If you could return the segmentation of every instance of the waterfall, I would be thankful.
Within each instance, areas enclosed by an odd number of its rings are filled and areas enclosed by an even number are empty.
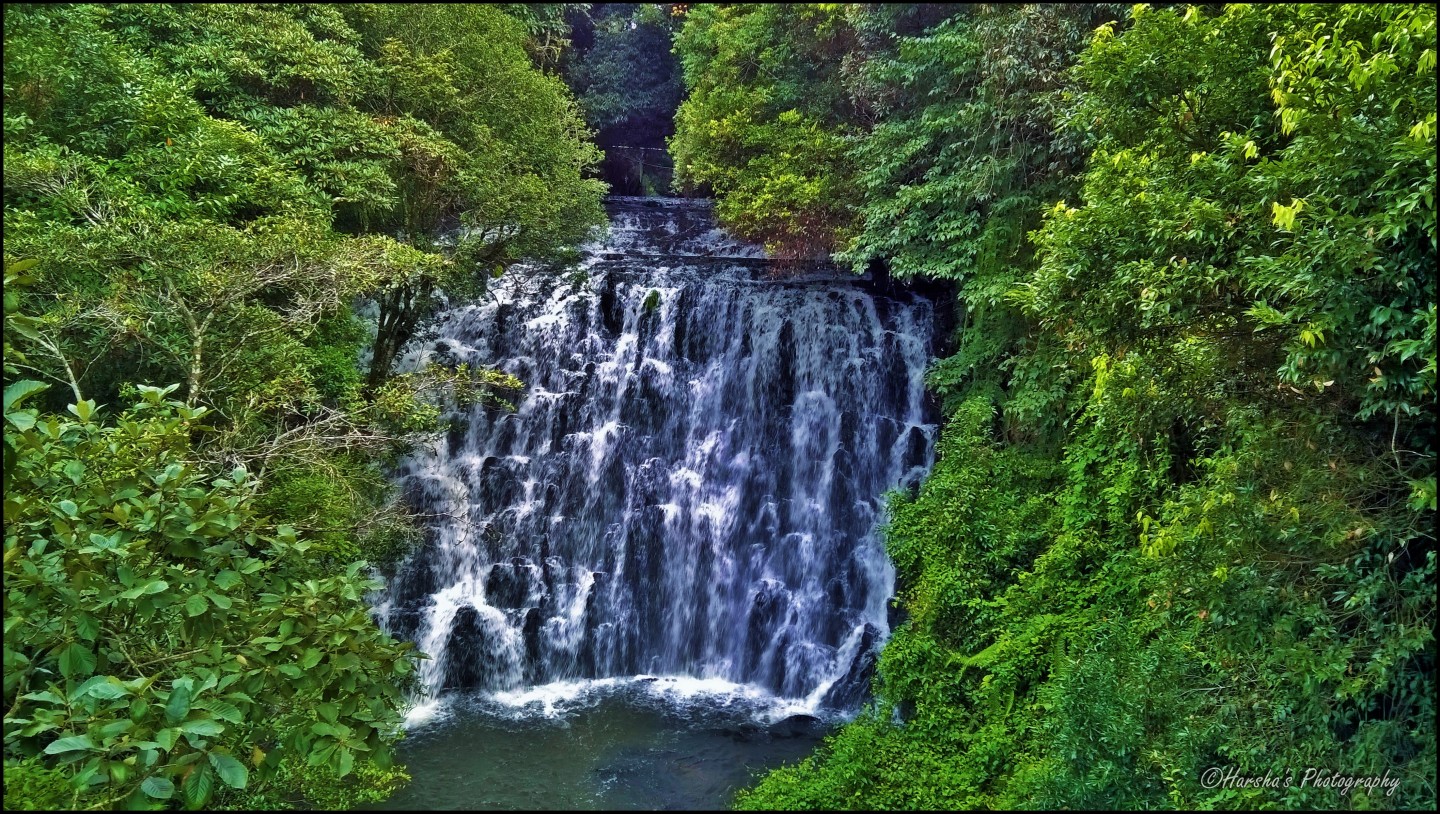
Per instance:
[[[931,352],[933,304],[913,293],[885,294],[867,280],[820,267],[781,267],[715,229],[708,204],[675,199],[611,198],[607,238],[586,248],[578,273],[508,273],[483,300],[447,312],[435,337],[410,350],[409,365],[429,359],[502,368],[528,384],[513,414],[478,406],[454,413],[450,432],[403,461],[397,476],[408,504],[428,519],[426,542],[399,569],[377,606],[384,625],[431,656],[420,665],[428,694],[464,689],[501,697],[525,697],[526,688],[682,678],[784,700],[802,711],[853,709],[863,697],[879,649],[889,632],[888,607],[895,576],[876,533],[886,491],[915,485],[930,467],[936,424],[927,409],[922,377]]]

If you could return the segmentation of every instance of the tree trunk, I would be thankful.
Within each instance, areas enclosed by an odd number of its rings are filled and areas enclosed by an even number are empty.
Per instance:
[[[379,296],[378,302],[380,310],[375,342],[365,388],[366,394],[373,394],[389,376],[399,350],[411,338],[420,316],[419,309],[420,300],[428,298],[417,288],[407,285],[401,285]]]

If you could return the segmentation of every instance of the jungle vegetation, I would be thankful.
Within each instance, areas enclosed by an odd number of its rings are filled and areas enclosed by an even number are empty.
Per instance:
[[[1421,5],[805,5],[11,4],[4,13],[4,764],[5,808],[330,808],[378,800],[407,778],[391,757],[414,654],[375,626],[363,598],[419,532],[384,480],[385,467],[458,400],[504,409],[523,384],[496,371],[436,368],[397,374],[397,355],[446,301],[475,296],[521,257],[562,261],[602,215],[600,148],[668,141],[678,189],[713,197],[724,225],[781,257],[830,258],[856,271],[951,287],[957,318],[953,352],[935,361],[928,380],[945,418],[934,471],[916,493],[892,495],[886,536],[903,616],[878,665],[873,703],[803,763],[772,772],[736,798],[740,808],[1435,808],[1436,9]],[[1205,779],[1216,766],[1246,777],[1309,769],[1394,779],[1394,788],[1241,788]]]
[[[419,533],[385,482],[383,466],[436,424],[445,402],[480,400],[500,410],[522,383],[495,371],[439,368],[395,374],[397,352],[446,298],[474,296],[518,258],[560,259],[602,219],[596,149],[572,95],[553,71],[567,30],[558,9],[517,5],[8,4],[4,17],[4,477],[4,803],[9,808],[328,808],[381,799],[407,776],[390,759],[415,654],[378,628],[364,601],[376,568],[395,562]]]
[[[1434,808],[1435,802],[1436,9],[1419,5],[935,5],[693,5],[675,42],[687,90],[671,144],[680,183],[714,194],[725,224],[783,256],[832,255],[855,270],[950,282],[959,316],[955,352],[935,362],[928,380],[946,415],[935,468],[918,493],[893,495],[886,535],[906,619],[882,652],[873,705],[802,764],[773,771],[737,799],[750,809],[1171,808]],[[1334,789],[1302,783],[1305,770],[1396,780],[1395,787]],[[1205,779],[1213,767],[1254,778],[1295,772],[1290,786],[1250,789]]]

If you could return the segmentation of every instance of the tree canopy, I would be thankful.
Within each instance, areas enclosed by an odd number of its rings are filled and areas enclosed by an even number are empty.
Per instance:
[[[532,9],[474,5],[17,4],[4,16],[6,345],[5,734],[6,805],[248,807],[293,805],[295,793],[320,807],[376,799],[405,777],[388,759],[413,655],[378,629],[363,601],[376,566],[392,563],[419,534],[386,482],[384,467],[420,433],[436,430],[443,401],[481,401],[498,410],[522,383],[497,371],[431,368],[395,374],[396,355],[446,298],[473,296],[518,259],[565,260],[602,217],[600,182],[586,178],[598,157],[574,99],[553,73],[557,28]]]
[[[738,801],[751,808],[1430,807],[1434,805],[1435,437],[1435,9],[1401,4],[1152,7],[1140,6],[813,7],[779,21],[750,6],[693,10],[677,43],[691,90],[672,146],[682,173],[713,185],[721,218],[783,252],[820,232],[853,269],[952,281],[959,313],[955,355],[937,360],[929,376],[948,416],[934,471],[917,495],[894,496],[886,536],[908,618],[885,648],[876,682],[877,704],[801,765],[773,772]],[[1399,785],[1340,791],[1299,782],[1277,789],[1206,783],[1211,766],[1253,777],[1308,766],[1349,777],[1391,776]],[[767,196],[779,176],[809,167],[849,194]],[[797,33],[788,24],[804,15],[828,21]],[[822,62],[811,51],[825,43],[838,49]]]

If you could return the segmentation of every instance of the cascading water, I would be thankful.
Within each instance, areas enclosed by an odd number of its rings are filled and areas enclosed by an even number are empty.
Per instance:
[[[409,353],[411,365],[428,358],[502,368],[528,384],[513,414],[475,406],[453,416],[455,430],[405,461],[398,476],[411,507],[430,517],[427,541],[400,569],[377,609],[392,633],[413,639],[429,657],[420,670],[428,694],[464,688],[521,705],[541,685],[571,690],[632,680],[662,687],[690,686],[770,701],[788,713],[849,709],[862,697],[879,647],[890,630],[886,611],[895,576],[875,533],[885,491],[917,482],[931,463],[934,423],[927,413],[922,378],[931,350],[933,305],[915,294],[884,295],[868,281],[821,268],[777,270],[759,250],[724,237],[701,201],[611,198],[612,227],[605,242],[588,247],[578,274],[507,274],[485,300],[450,311],[432,342]]]

